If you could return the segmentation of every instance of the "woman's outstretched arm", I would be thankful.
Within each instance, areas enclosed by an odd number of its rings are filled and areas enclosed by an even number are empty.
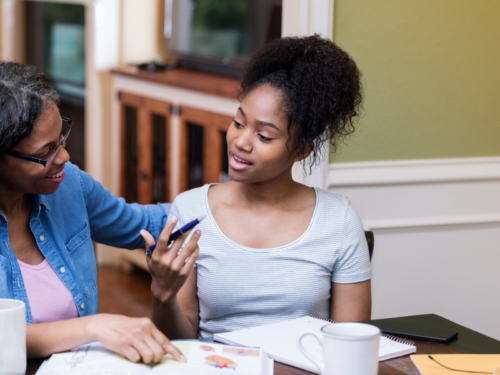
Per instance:
[[[168,240],[177,222],[177,218],[173,217],[167,223],[159,238],[156,248],[148,261],[148,266],[152,276],[152,283],[151,290],[153,298],[153,321],[161,331],[173,339],[190,339],[198,337],[198,304],[196,284],[197,272],[193,268],[199,253],[198,241],[202,231],[196,230],[187,244],[180,250],[189,233],[188,231],[180,237],[168,248]],[[147,250],[155,243],[153,238],[147,231],[141,231],[146,243]]]
[[[344,322],[366,321],[371,319],[371,307],[372,303],[371,294],[371,280],[367,280],[361,282],[348,284],[332,283],[331,294],[330,319],[335,321]]]
[[[146,363],[159,362],[164,354],[171,353],[177,360],[186,361],[181,352],[169,341],[165,335],[158,330],[149,318],[132,318],[120,315],[98,314],[89,316],[49,323],[31,324],[26,326],[27,354],[28,358],[46,357],[54,353],[67,351],[92,341],[98,341],[106,347],[124,355],[130,360],[134,362],[141,360]]]

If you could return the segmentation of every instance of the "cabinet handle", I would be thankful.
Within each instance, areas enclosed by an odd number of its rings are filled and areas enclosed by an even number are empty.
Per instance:
[[[139,176],[142,180],[146,180],[148,178],[148,174],[145,172],[141,172],[140,171]]]

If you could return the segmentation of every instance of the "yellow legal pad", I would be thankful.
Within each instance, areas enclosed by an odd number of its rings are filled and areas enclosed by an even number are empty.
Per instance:
[[[437,354],[431,356],[444,365],[454,369],[458,369],[468,371],[488,372],[492,375],[496,369],[500,367],[500,354]],[[455,371],[449,370],[441,366],[427,356],[429,355],[411,355],[412,360],[422,375],[448,375],[453,374],[457,375],[463,373]]]

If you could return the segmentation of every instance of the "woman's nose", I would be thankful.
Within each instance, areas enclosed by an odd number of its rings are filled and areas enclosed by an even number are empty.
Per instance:
[[[239,149],[247,152],[251,152],[253,147],[252,144],[251,135],[248,129],[243,130],[238,136],[235,141],[235,146]]]
[[[70,156],[66,149],[62,144],[57,151],[57,154],[54,160],[55,165],[59,164],[63,164],[69,161],[70,160]]]

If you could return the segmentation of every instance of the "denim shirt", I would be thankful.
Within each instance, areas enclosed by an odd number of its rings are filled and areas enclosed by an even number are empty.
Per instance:
[[[127,204],[123,198],[119,198],[112,194],[89,175],[74,165],[68,162],[65,167],[65,178],[56,192],[50,195],[33,195],[30,227],[40,250],[72,295],[80,317],[98,313],[97,273],[95,255],[92,241],[108,245],[129,249],[144,248],[144,242],[140,234],[140,229],[146,229],[157,239],[166,222],[170,204],[151,205]],[[0,210],[0,298],[8,298],[22,300],[26,305],[26,322],[32,324],[32,315],[19,264],[10,246],[8,232],[8,223],[5,215]]]

